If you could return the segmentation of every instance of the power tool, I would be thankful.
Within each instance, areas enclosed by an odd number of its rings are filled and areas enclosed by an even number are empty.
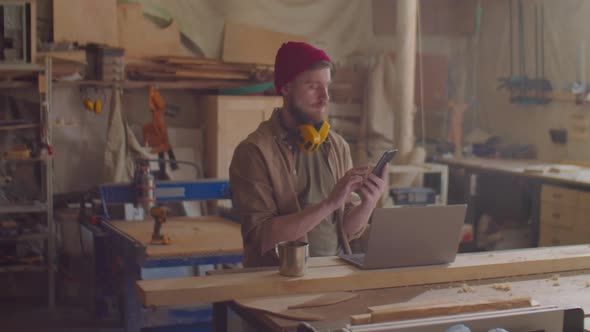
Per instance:
[[[161,206],[155,206],[150,209],[150,213],[154,220],[154,228],[151,241],[151,244],[160,245],[167,245],[171,244],[171,240],[168,236],[161,234],[161,230],[162,224],[166,222],[168,210],[168,208]]]

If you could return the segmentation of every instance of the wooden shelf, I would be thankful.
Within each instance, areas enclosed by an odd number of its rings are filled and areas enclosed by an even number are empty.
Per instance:
[[[31,88],[36,87],[36,83],[32,81],[28,81],[22,80],[18,81],[8,80],[3,80],[5,81],[0,80],[0,89],[2,89]]]
[[[37,123],[28,124],[30,123],[25,123],[23,124],[14,124],[4,125],[0,124],[0,131],[16,130],[25,129],[39,128],[39,124]]]
[[[46,160],[38,157],[34,158],[23,159],[19,158],[8,158],[0,157],[0,162],[15,162],[13,163],[22,162],[42,162]]]
[[[32,272],[47,271],[47,265],[43,264],[21,264],[23,265],[1,266],[0,267],[0,273],[11,272]]]
[[[45,212],[47,209],[47,205],[43,203],[38,203],[34,204],[0,204],[0,214],[17,213],[26,213]]]
[[[171,81],[134,81],[130,80],[119,82],[111,81],[93,81],[84,80],[80,81],[74,81],[68,82],[64,81],[52,83],[56,88],[65,87],[75,87],[86,86],[103,87],[108,88],[118,84],[122,86],[125,89],[134,89],[147,88],[150,86],[155,86],[161,89],[193,89],[204,90],[225,89],[241,87],[256,84],[255,82],[224,80],[193,80]]]
[[[43,67],[41,65],[30,63],[0,63],[0,73],[3,72],[39,72],[43,71]]]
[[[13,237],[0,237],[0,243],[22,242],[40,240],[44,240],[48,238],[48,234],[46,233],[34,233],[32,234],[24,234],[19,236]]]

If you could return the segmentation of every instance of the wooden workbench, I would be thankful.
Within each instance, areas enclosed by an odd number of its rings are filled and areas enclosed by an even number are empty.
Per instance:
[[[486,280],[477,282],[457,283],[451,283],[359,291],[359,297],[348,301],[328,306],[313,308],[313,313],[324,316],[324,321],[308,322],[319,331],[333,331],[343,327],[350,323],[350,316],[367,313],[369,306],[373,306],[400,303],[418,306],[435,302],[455,303],[470,302],[489,299],[498,300],[506,300],[519,297],[530,297],[541,305],[577,305],[582,307],[586,313],[590,313],[590,270],[555,274],[546,274]],[[272,315],[241,308],[232,304],[232,309],[249,322],[264,331],[295,331],[299,322],[282,318]],[[506,291],[494,289],[493,285],[509,285],[512,290]],[[585,328],[590,326],[587,318]]]
[[[225,254],[241,254],[243,249],[240,229],[240,225],[224,218],[217,216],[206,216],[202,217],[180,217],[170,218],[162,225],[161,233],[170,237],[173,242],[169,245],[150,245],[154,223],[152,219],[141,221],[111,221],[107,222],[109,226],[145,248],[147,259],[184,256],[207,256]]]
[[[459,254],[455,262],[448,265],[429,266],[373,270],[360,270],[335,257],[311,258],[307,274],[303,277],[293,278],[282,277],[274,270],[237,271],[212,276],[158,280],[137,281],[139,296],[143,304],[149,306],[161,306],[208,302],[217,303],[215,313],[217,324],[225,320],[223,306],[231,305],[233,299],[250,299],[260,297],[270,297],[279,301],[288,295],[351,291],[359,292],[360,298],[329,306],[314,308],[312,313],[323,315],[324,319],[314,324],[327,329],[341,327],[348,323],[350,315],[366,313],[369,306],[403,302],[417,305],[434,300],[458,302],[474,299],[481,300],[528,296],[545,305],[576,304],[590,311],[590,245],[580,245],[567,247],[541,248],[481,253]],[[293,328],[297,322],[281,319],[249,309],[237,308],[237,312],[267,329],[283,330]],[[499,282],[510,285],[510,291],[502,291],[490,287]]]
[[[108,251],[121,259],[123,268],[122,288],[124,289],[123,316],[126,332],[138,332],[144,328],[160,327],[173,321],[173,325],[196,325],[210,322],[210,309],[197,307],[182,309],[184,313],[181,317],[174,314],[174,308],[161,308],[155,315],[150,310],[146,310],[137,300],[135,289],[135,283],[143,277],[142,270],[153,268],[192,267],[207,264],[235,264],[242,261],[242,241],[240,229],[240,225],[229,220],[216,216],[206,216],[202,217],[171,217],[162,225],[161,232],[171,238],[172,243],[168,245],[154,245],[150,244],[154,223],[152,219],[141,221],[106,221],[102,224],[112,237]]]
[[[531,160],[486,159],[469,157],[465,158],[438,159],[437,162],[445,164],[451,168],[464,171],[465,177],[465,191],[467,195],[468,210],[466,217],[466,223],[473,225],[476,238],[474,243],[479,243],[478,234],[478,222],[482,213],[482,208],[489,205],[480,198],[481,186],[486,184],[495,186],[498,182],[505,183],[518,183],[527,187],[526,194],[531,203],[528,209],[526,219],[533,221],[527,224],[530,236],[533,241],[532,246],[568,245],[590,242],[590,223],[586,216],[590,214],[586,210],[590,205],[590,168],[580,165],[554,164]],[[494,176],[493,180],[478,181],[483,176]]]
[[[590,188],[590,168],[581,166],[569,165],[550,163],[532,160],[491,159],[483,158],[469,157],[467,158],[440,158],[435,161],[438,163],[445,164],[453,167],[466,168],[479,171],[491,172],[508,174],[526,178],[539,180],[546,183],[552,183],[586,187]]]

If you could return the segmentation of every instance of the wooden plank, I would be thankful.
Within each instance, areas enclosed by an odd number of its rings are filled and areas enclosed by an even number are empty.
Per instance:
[[[219,59],[205,58],[190,57],[182,56],[154,56],[146,58],[154,61],[173,64],[193,64],[197,65],[210,64],[216,64],[223,63]]]
[[[307,37],[273,31],[258,27],[248,25],[226,22],[225,26],[222,59],[226,62],[246,63],[257,64],[273,65],[277,51],[284,42],[291,41],[309,41]]]
[[[245,80],[249,80],[251,75],[249,73],[229,72],[223,71],[202,69],[200,70],[192,70],[180,69],[182,70],[176,70],[175,76],[183,78],[210,79],[222,79]]]
[[[469,301],[460,303],[446,302],[435,302],[418,305],[409,304],[401,304],[371,307],[368,308],[371,313],[370,323],[378,323],[390,321],[425,318],[439,316],[454,315],[487,311],[503,310],[530,307],[536,304],[528,297],[521,298],[505,299],[494,299]]]
[[[272,66],[268,65],[248,63],[239,63],[223,61],[218,59],[208,58],[202,58],[183,56],[156,56],[154,57],[144,57],[144,61],[146,59],[161,63],[177,65],[190,66],[227,66],[232,68],[236,68],[251,69],[258,67],[267,68],[272,68]]]
[[[165,55],[183,55],[183,50],[180,41],[180,33],[176,21],[172,21],[166,28],[159,28],[154,24],[143,17],[142,7],[140,3],[119,3],[117,6],[117,20],[119,44],[126,49],[124,54],[134,56],[145,56],[150,55],[154,56]]]
[[[298,309],[305,308],[318,307],[330,305],[339,303],[347,301],[354,298],[358,297],[358,293],[348,292],[335,292],[333,293],[307,295],[309,298],[304,301],[300,301],[299,303],[292,304],[288,306],[288,309]]]
[[[256,69],[255,66],[226,64],[204,64],[200,65],[188,64],[171,64],[159,62],[132,62],[134,63],[126,64],[125,71],[152,72],[157,72],[174,73],[180,70],[183,71],[192,71],[210,73],[223,73],[238,74],[241,79],[249,79],[251,75]]]
[[[237,298],[259,297],[324,292],[348,291],[440,283],[469,280],[474,280],[587,269],[590,269],[590,245],[563,247],[541,248],[484,253],[459,254],[453,264],[439,266],[429,266],[374,270],[361,270],[350,265],[310,268],[305,276],[297,278],[285,278],[274,271],[162,280],[143,280],[137,282],[140,299],[144,305],[168,305],[227,301]]]
[[[366,314],[361,314],[351,315],[350,317],[350,321],[351,325],[359,325],[370,324],[371,322],[371,313],[364,313]]]
[[[181,68],[200,70],[202,69],[211,70],[225,71],[230,72],[244,72],[248,73],[252,72],[256,70],[256,66],[252,65],[238,64],[227,64],[221,63],[219,64],[202,64],[197,65],[193,64],[180,64]]]
[[[590,291],[590,270],[564,273],[527,276],[482,280],[467,282],[472,292],[464,292],[465,282],[426,285],[359,291],[359,297],[339,304],[316,308],[313,312],[325,316],[325,320],[316,322],[312,325],[319,331],[338,331],[350,323],[351,316],[355,316],[361,322],[364,316],[365,323],[369,323],[371,314],[367,312],[368,307],[390,305],[394,304],[419,306],[423,304],[430,304],[443,302],[456,303],[471,303],[476,301],[507,300],[522,297],[528,297],[533,299],[541,305],[548,305],[569,306],[574,305],[582,307],[585,312],[590,312],[590,297],[580,295]],[[296,331],[298,322],[284,319],[270,315],[260,314],[256,323],[265,331]],[[509,286],[510,290],[500,290],[495,287],[500,285]]]
[[[84,50],[71,50],[69,51],[56,51],[38,52],[37,55],[38,58],[41,62],[43,57],[49,56],[53,58],[53,64],[60,61],[73,62],[81,64],[87,64],[86,58],[86,54]]]
[[[149,72],[156,72],[174,74],[176,69],[172,66],[167,65],[158,63],[133,63],[125,65],[125,70],[129,72],[136,71],[140,73]]]
[[[250,76],[249,74],[237,73],[233,73],[214,71],[207,71],[203,70],[199,71],[185,70],[177,70],[172,73],[161,72],[155,71],[141,71],[137,72],[138,75],[144,77],[149,78],[174,79],[208,79],[231,80],[248,80]]]
[[[261,311],[280,317],[289,319],[311,321],[324,320],[323,316],[312,313],[313,309],[303,310],[301,309],[323,307],[345,302],[358,297],[358,294],[350,292],[335,292],[333,293],[325,293],[306,295],[297,295],[282,297],[239,299],[234,302],[245,308]]]
[[[323,316],[312,313],[313,312],[297,309],[288,309],[288,298],[256,298],[252,299],[235,300],[235,302],[240,306],[246,308],[264,312],[283,318],[300,321],[313,321],[324,320]]]
[[[108,223],[115,229],[145,246],[148,258],[168,257],[197,255],[242,254],[242,239],[239,225],[226,219],[216,216],[209,216],[205,217],[190,217],[170,218],[162,227],[161,233],[171,237],[172,245],[150,245],[153,228],[153,220],[139,221],[112,221]]]
[[[104,0],[100,1],[90,0],[53,0],[53,36],[55,42],[77,42],[81,44],[95,43],[113,46],[119,46],[117,22],[117,0]]]
[[[117,82],[90,80],[84,80],[82,81],[64,81],[56,82],[52,85],[55,87],[78,87],[83,86],[106,87],[111,87],[115,85],[121,86],[125,89],[141,89],[148,88],[151,86],[158,86],[160,90],[173,89],[211,90],[222,89],[228,89],[242,87],[248,84],[242,81],[228,80],[177,80],[173,81],[157,80],[128,80],[121,82]],[[0,82],[0,86],[2,86],[2,82]],[[8,85],[8,87],[12,87],[12,85]]]
[[[206,275],[236,274],[234,273],[248,273],[264,271],[273,271],[278,272],[278,266],[270,266],[268,267],[239,268],[228,269],[222,270],[213,270],[207,271]],[[341,261],[338,257],[334,256],[328,256],[326,257],[317,257],[312,260],[308,261],[308,267],[317,267],[336,266],[343,265]]]
[[[37,123],[33,123],[29,124],[21,124],[5,125],[1,125],[0,123],[0,131],[4,131],[21,129],[25,129],[38,128],[40,125]]]

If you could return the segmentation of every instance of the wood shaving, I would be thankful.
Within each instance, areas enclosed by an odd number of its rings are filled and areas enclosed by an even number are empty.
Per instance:
[[[557,274],[553,275],[550,279],[551,280],[556,281],[558,280],[560,276],[559,274]]]
[[[467,284],[463,284],[459,290],[458,289],[458,293],[469,293],[474,292],[474,289],[468,285]]]
[[[512,289],[510,284],[494,284],[492,287],[493,289],[501,291],[506,291],[506,292],[511,290]]]
[[[560,283],[558,282],[557,282],[553,283],[553,285],[554,287],[559,286],[560,286]]]

